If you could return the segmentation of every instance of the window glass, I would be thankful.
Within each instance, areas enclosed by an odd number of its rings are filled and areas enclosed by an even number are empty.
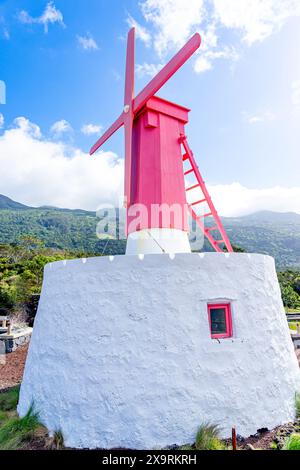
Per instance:
[[[225,333],[227,332],[226,317],[226,312],[225,308],[221,307],[222,308],[211,308],[210,310],[211,322],[211,333],[214,334],[220,334]]]

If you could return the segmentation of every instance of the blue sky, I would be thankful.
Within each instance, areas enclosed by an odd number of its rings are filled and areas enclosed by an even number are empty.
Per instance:
[[[85,154],[100,134],[119,114],[122,109],[126,36],[129,26],[135,24],[137,31],[136,56],[136,89],[137,93],[149,80],[152,72],[159,69],[195,31],[200,31],[203,41],[199,53],[184,66],[158,94],[192,109],[187,134],[201,171],[224,215],[237,215],[263,209],[300,211],[299,155],[300,151],[300,21],[300,9],[297,0],[191,0],[187,3],[182,0],[56,0],[52,3],[42,0],[0,1],[0,79],[5,81],[7,90],[6,105],[0,105],[0,160],[2,171],[0,192],[32,205],[46,204],[93,209],[105,200],[115,200],[121,190],[123,165],[122,130],[107,143],[101,156],[96,157],[97,163]]]

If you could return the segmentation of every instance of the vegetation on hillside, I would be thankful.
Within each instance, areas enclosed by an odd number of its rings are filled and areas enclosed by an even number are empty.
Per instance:
[[[84,252],[109,255],[114,254],[124,254],[126,244],[124,232],[124,210],[113,211],[112,215],[105,215],[105,219],[102,219],[100,232],[104,236],[100,239],[96,237],[96,230],[101,219],[95,213],[82,210],[59,209],[52,207],[33,208],[26,206],[0,195],[0,243],[10,244],[17,243],[20,236],[29,234],[43,241],[45,247],[61,250],[78,250]],[[243,248],[248,252],[265,253],[274,257],[278,268],[300,268],[300,214],[288,213],[259,212],[248,216],[240,217],[222,218],[226,230],[232,243]],[[202,237],[198,235],[192,245],[194,251],[208,251],[213,250],[208,242],[202,248]],[[120,234],[120,239],[116,239],[115,234],[118,230]],[[208,217],[207,225],[214,223]],[[195,238],[193,233],[191,240]]]
[[[281,293],[284,305],[288,309],[296,310],[300,310],[300,271],[287,270],[278,272],[278,277],[281,289]]]
[[[19,237],[18,243],[12,244],[4,244],[0,245],[0,313],[5,314],[10,312],[22,310],[29,300],[31,295],[40,293],[43,277],[43,271],[45,264],[55,261],[86,256],[88,255],[79,251],[75,251],[46,248],[40,240],[32,236],[24,236]]]
[[[78,210],[63,210],[52,208],[45,208],[43,209],[36,209],[18,210],[4,209],[0,210],[0,242],[7,244],[18,244],[20,236],[25,236],[29,234],[43,241],[45,247],[57,250],[67,250],[110,255],[111,254],[124,254],[126,244],[125,240],[119,240],[111,239],[115,229],[115,221],[111,221],[110,228],[106,233],[108,238],[100,239],[96,237],[96,230],[99,220],[93,212],[89,212]],[[102,231],[105,232],[105,226]]]
[[[124,212],[118,211],[102,220],[93,212],[81,210],[60,209],[51,207],[35,208],[26,206],[0,195],[0,310],[14,311],[23,307],[32,295],[40,292],[44,265],[49,262],[63,259],[94,255],[113,255],[125,253],[126,239],[115,239],[115,233],[124,233]],[[275,257],[277,265],[280,270],[278,274],[284,303],[287,309],[300,309],[300,273],[298,269],[300,265],[300,215],[292,213],[284,213],[261,212],[244,217],[234,218],[223,218],[223,222],[235,251],[241,251],[265,253]],[[202,236],[193,235],[191,237],[193,251],[212,251],[207,239],[202,248]],[[100,221],[102,238],[96,236],[97,225]]]

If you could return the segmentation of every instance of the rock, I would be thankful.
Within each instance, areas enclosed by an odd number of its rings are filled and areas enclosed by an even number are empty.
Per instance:
[[[246,445],[247,450],[256,450],[253,446],[252,444],[248,443]]]

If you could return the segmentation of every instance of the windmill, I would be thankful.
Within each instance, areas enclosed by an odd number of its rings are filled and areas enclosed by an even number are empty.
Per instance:
[[[122,113],[93,146],[90,151],[91,156],[123,125],[125,130],[125,158],[124,205],[127,209],[127,234],[154,229],[177,230],[183,237],[188,233],[187,209],[215,250],[221,252],[225,246],[228,252],[233,251],[230,242],[201,175],[185,135],[184,126],[188,121],[188,109],[158,97],[155,94],[195,52],[201,44],[201,37],[197,32],[145,87],[138,95],[134,97],[135,37],[135,30],[133,27],[128,33],[125,82],[124,105]],[[130,213],[130,207],[139,205],[147,208],[152,217],[146,217],[135,227]],[[175,206],[180,207],[180,216],[176,219],[172,214],[165,218],[157,213],[162,205]],[[176,247],[172,246],[171,251],[190,251],[186,243]],[[206,217],[214,220],[213,225],[205,226]],[[185,187],[185,178],[194,182]],[[207,207],[200,215],[197,210],[201,207]],[[188,205],[187,198],[191,194],[198,195],[189,199]],[[157,210],[152,209],[156,206]]]
[[[125,126],[125,190],[128,230],[126,254],[136,254],[148,256],[102,256],[49,263],[45,267],[42,291],[19,398],[18,413],[24,417],[35,403],[39,418],[52,435],[60,428],[66,447],[98,449],[158,449],[194,441],[197,428],[209,416],[212,423],[222,422],[222,437],[229,438],[234,422],[241,436],[247,437],[262,428],[272,429],[295,418],[295,395],[300,388],[299,368],[286,322],[282,320],[283,306],[273,258],[265,255],[245,253],[220,253],[222,245],[232,252],[230,243],[209,195],[187,141],[184,127],[188,120],[188,109],[160,98],[154,94],[200,46],[200,37],[197,33],[140,93],[134,98],[134,32],[132,28],[128,40],[124,110],[121,115],[92,148],[92,154],[121,126]],[[187,217],[161,217],[152,207],[175,206],[183,216],[190,211],[217,253],[192,253],[188,252]],[[145,207],[152,216],[140,219],[138,228],[131,225],[136,206]],[[197,190],[201,195],[194,199],[186,196]],[[204,221],[212,218],[215,224],[205,227]],[[174,239],[161,237],[165,233],[178,235]],[[209,207],[199,215],[196,211],[201,206]],[[143,240],[144,233],[150,233],[151,237]]]

